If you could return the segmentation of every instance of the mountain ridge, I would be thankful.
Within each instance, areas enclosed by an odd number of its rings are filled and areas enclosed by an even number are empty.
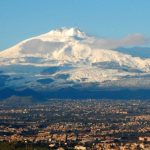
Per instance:
[[[117,87],[118,88],[150,88],[150,59],[146,59],[138,57],[134,57],[128,54],[124,54],[120,52],[109,49],[104,49],[97,47],[93,47],[94,41],[97,37],[89,36],[83,32],[76,28],[61,28],[49,32],[36,37],[33,37],[23,41],[12,47],[1,52],[0,53],[0,84],[0,90],[5,88],[20,89],[24,90],[29,88],[35,91],[53,91],[60,90],[63,88],[74,88],[87,89],[91,91],[96,84],[96,89]]]

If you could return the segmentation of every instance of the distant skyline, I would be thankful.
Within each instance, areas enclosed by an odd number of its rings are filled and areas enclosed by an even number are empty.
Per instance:
[[[149,18],[150,10],[149,8],[150,4],[150,0],[123,0],[125,1],[117,0],[21,0],[1,0],[0,3],[0,50],[3,50],[12,46],[25,39],[42,34],[54,29],[62,27],[77,27],[86,33],[100,37],[103,37],[113,39],[121,39],[128,36],[133,37],[132,35],[137,35],[147,40],[150,36],[150,22]]]

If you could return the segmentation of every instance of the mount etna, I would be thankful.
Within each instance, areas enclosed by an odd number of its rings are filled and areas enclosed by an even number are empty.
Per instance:
[[[95,43],[98,37],[88,36],[83,32],[76,28],[62,28],[53,30],[45,34],[25,40],[10,48],[0,52],[0,99],[6,99],[12,96],[30,96],[36,99],[63,98],[78,98],[80,99],[85,98],[132,99],[137,99],[139,98],[146,99],[150,98],[150,59],[132,55],[125,53],[125,49],[113,50],[114,49],[99,48]]]

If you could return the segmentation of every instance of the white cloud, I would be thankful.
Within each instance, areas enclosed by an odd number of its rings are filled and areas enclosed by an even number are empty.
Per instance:
[[[92,37],[85,41],[84,42],[88,44],[89,44],[90,47],[95,48],[99,48],[112,49],[120,47],[136,46],[144,45],[150,43],[150,39],[146,38],[144,35],[140,34],[132,34],[134,35],[130,35],[126,37],[119,39],[110,39],[98,38],[94,38]]]

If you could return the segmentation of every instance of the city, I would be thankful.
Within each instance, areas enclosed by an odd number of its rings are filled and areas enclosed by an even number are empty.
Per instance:
[[[1,102],[0,109],[0,138],[1,144],[12,143],[16,143],[15,147],[22,145],[22,147],[29,149],[34,149],[34,147],[42,147],[46,149],[77,149],[110,150],[108,149],[116,150],[118,149],[123,150],[150,149],[150,105],[149,100],[142,101],[140,100],[96,100],[92,99],[84,100],[68,100],[52,99],[42,103],[35,103],[31,105],[30,102],[22,103],[17,102],[16,104],[8,103],[5,101]]]

